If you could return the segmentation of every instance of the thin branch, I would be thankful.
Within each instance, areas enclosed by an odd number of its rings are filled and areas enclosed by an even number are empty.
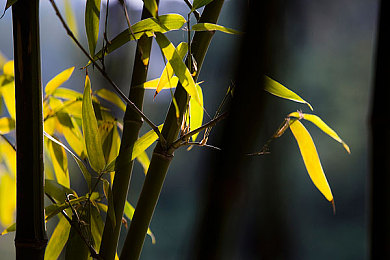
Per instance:
[[[192,145],[197,146],[210,148],[216,150],[221,151],[222,149],[218,147],[206,144],[204,144],[200,142],[185,142],[187,143],[183,143],[182,146],[187,145]]]
[[[200,18],[200,15],[198,11],[196,10],[192,12],[194,13],[194,15],[197,20],[198,22]],[[192,9],[192,5],[188,0],[184,0],[184,1],[190,9],[190,10]]]
[[[127,97],[113,81],[108,75],[90,55],[77,39],[74,35],[70,29],[59,11],[57,6],[53,0],[49,0],[52,5],[54,9],[56,14],[60,20],[63,26],[67,33],[73,40],[80,49],[88,58],[99,71],[102,75],[110,84],[120,96],[141,118],[145,120],[145,121],[156,133],[163,144],[166,144],[166,141],[156,125]]]

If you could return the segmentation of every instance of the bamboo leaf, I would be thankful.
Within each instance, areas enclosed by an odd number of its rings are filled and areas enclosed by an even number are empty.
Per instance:
[[[124,102],[119,98],[117,94],[111,91],[104,88],[102,88],[95,92],[97,96],[106,100],[112,103],[122,110],[123,111],[127,110],[126,109],[126,106]]]
[[[3,74],[10,77],[14,77],[14,62],[15,61],[11,60],[7,62],[6,62],[3,67]]]
[[[184,63],[182,59],[175,49],[173,45],[167,38],[164,34],[156,32],[156,40],[165,56],[171,65],[182,86],[193,99],[201,105],[199,94],[197,90],[196,85],[192,76],[190,72]]]
[[[70,118],[72,125],[69,127],[63,127],[62,131],[65,138],[67,142],[73,150],[80,158],[84,158],[86,157],[84,145],[83,138],[82,134],[74,118],[70,117]]]
[[[65,16],[67,23],[72,32],[75,36],[77,39],[78,35],[78,29],[76,17],[73,9],[70,0],[64,0]]]
[[[58,143],[54,142],[49,142],[48,145],[48,149],[53,167],[54,169],[55,175],[58,183],[68,188],[70,187],[70,182],[68,168],[68,162],[65,150],[62,146],[58,145]]]
[[[236,30],[219,25],[210,23],[198,23],[194,25],[193,25],[191,29],[193,31],[218,31],[223,32],[229,34],[242,34],[242,33]]]
[[[95,206],[92,206],[91,209],[91,233],[94,241],[95,249],[97,252],[99,251],[102,237],[103,230],[104,228],[104,224],[99,211]]]
[[[172,79],[174,72],[174,71],[170,62],[168,61],[160,77],[159,81],[157,85],[155,96],[167,85],[171,87],[168,88],[172,88],[173,83],[175,83]],[[188,44],[184,42],[182,42],[177,46],[176,50],[182,60],[188,51]]]
[[[201,126],[202,126],[203,120],[204,111],[203,108],[203,95],[202,90],[199,84],[196,84],[197,91],[198,91],[201,103],[200,105],[191,98],[190,101],[190,129],[193,130]],[[198,135],[199,134],[196,134],[192,136],[192,140],[195,142]]]
[[[1,86],[1,93],[6,107],[10,116],[14,119],[16,118],[15,101],[15,86],[14,81],[11,81]]]
[[[83,98],[82,109],[82,125],[85,143],[88,158],[92,168],[97,172],[101,172],[105,167],[106,165],[103,152],[100,138],[98,132],[98,126],[93,107],[92,103],[91,92],[91,86],[90,81],[88,76],[86,76],[85,86]]]
[[[125,202],[124,215],[130,220],[132,220],[135,210],[133,206],[127,201]],[[155,244],[156,242],[155,237],[150,228],[148,228],[147,233],[150,237],[152,241],[152,244]]]
[[[78,99],[82,100],[83,95],[80,93],[76,91],[66,88],[56,88],[52,94],[55,97],[65,99]]]
[[[156,79],[150,80],[140,85],[136,86],[137,88],[141,88],[155,90],[157,89],[157,86],[160,80],[160,78],[158,78]],[[179,80],[176,76],[171,76],[173,77],[169,80],[171,81],[166,82],[166,84],[162,86],[162,90],[165,89],[176,88],[177,84],[178,84]]]
[[[214,0],[194,0],[192,6],[191,12],[195,11],[195,10],[204,6],[212,2]]]
[[[150,146],[158,139],[158,137],[154,130],[151,130],[149,131],[141,137],[135,142],[132,154],[132,160],[139,156]],[[161,124],[158,128],[161,132],[163,125],[163,124]]]
[[[16,230],[16,223],[13,224],[1,232],[0,235],[4,235],[11,232],[15,232]]]
[[[103,189],[108,202],[108,205],[113,205],[108,207],[108,216],[111,220],[113,230],[114,229],[116,224],[115,214],[113,201],[112,194],[112,193],[109,182],[105,179],[102,179],[103,183]]]
[[[316,148],[312,139],[309,133],[303,125],[299,120],[290,120],[290,128],[298,144],[304,163],[310,177],[314,184],[318,189],[325,197],[329,201],[333,204],[333,196],[327,180],[322,168],[318,154]]]
[[[75,67],[71,67],[63,71],[57,75],[46,84],[45,91],[46,95],[51,95],[55,90],[69,79],[73,72]]]
[[[12,118],[7,117],[4,117],[0,118],[0,133],[3,134],[9,133],[11,131],[15,129],[15,120]]]
[[[87,182],[89,189],[91,189],[91,179],[92,179],[91,175],[82,161],[68,148],[60,142],[53,137],[48,134],[49,133],[44,132],[44,136],[53,142],[54,142],[63,147],[67,152],[71,154],[74,159],[79,167],[84,177]]]
[[[44,259],[47,260],[58,259],[59,256],[65,246],[66,243],[68,238],[71,226],[66,218],[62,216],[59,216],[59,220],[60,219],[51,236],[45,251],[45,254]]]
[[[153,36],[154,32],[158,32],[165,33],[172,30],[178,30],[183,26],[186,21],[182,15],[176,14],[159,15],[158,19],[154,18],[148,18],[140,21],[136,23],[132,26],[132,30],[134,34],[135,38],[133,36],[131,32],[127,29],[123,31],[115,37],[107,47],[106,53],[108,54],[112,52],[131,40],[138,40],[142,36],[146,34],[149,37]],[[102,58],[102,50],[100,50],[94,58],[97,59]]]
[[[75,191],[56,182],[57,181],[45,179],[45,193],[49,194],[52,197],[58,202],[60,203],[64,203],[66,200],[66,194],[73,194],[76,198],[77,196],[77,195]]]
[[[144,5],[146,8],[150,13],[153,17],[157,18],[158,12],[158,6],[155,0],[143,0],[144,4]]]
[[[307,104],[312,111],[313,107],[306,101],[302,99],[302,98],[292,91],[285,87],[281,84],[267,76],[265,76],[264,79],[265,86],[265,90],[271,94],[272,94],[279,97],[301,103]]]
[[[325,133],[327,134],[335,140],[343,145],[343,146],[348,153],[350,153],[350,149],[348,145],[339,137],[337,133],[326,124],[321,118],[316,115],[297,112],[293,112],[288,115],[288,117],[295,117],[300,119],[301,118],[311,122],[317,126],[319,128]]]
[[[87,0],[86,4],[85,15],[85,27],[89,48],[89,50],[92,57],[95,55],[95,51],[98,38],[99,30],[100,12],[101,0]]]
[[[2,226],[8,226],[15,222],[14,213],[15,213],[16,205],[16,182],[14,178],[13,178],[8,174],[3,174],[1,175],[0,176],[0,222]]]
[[[140,155],[136,157],[137,161],[141,164],[144,170],[144,174],[146,175],[150,164],[150,160],[146,152],[145,151],[140,154]]]

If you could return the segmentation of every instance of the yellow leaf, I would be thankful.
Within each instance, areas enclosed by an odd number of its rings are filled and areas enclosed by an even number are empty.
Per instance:
[[[144,174],[146,175],[150,164],[150,160],[146,152],[144,150],[143,152],[139,154],[136,158],[137,160],[142,166],[144,170]]]
[[[203,96],[201,87],[197,83],[196,86],[201,104],[196,103],[191,97],[190,102],[190,130],[193,130],[201,126],[202,126],[204,112],[203,107]],[[192,140],[195,142],[198,135],[199,134],[196,134],[192,136]]]
[[[312,139],[309,133],[303,125],[299,120],[290,120],[290,128],[298,144],[304,163],[310,177],[314,184],[318,189],[325,197],[329,201],[333,203],[333,196],[329,185],[325,175],[323,171],[322,167],[316,148]]]
[[[13,81],[6,84],[1,87],[1,91],[4,101],[5,104],[10,116],[11,116],[14,120],[16,115],[15,106],[15,88],[14,81]]]
[[[71,67],[63,71],[56,76],[48,82],[45,88],[45,91],[46,95],[50,95],[51,94],[60,86],[69,79],[73,72],[75,67]]]
[[[0,133],[3,134],[9,133],[11,131],[15,128],[15,120],[11,118],[5,117],[1,118],[0,119]]]
[[[2,174],[0,177],[0,223],[4,226],[8,226],[14,223],[15,221],[14,217],[14,213],[16,208],[16,182],[14,178],[7,174]]]
[[[148,81],[143,84],[137,86],[137,87],[147,89],[156,90],[159,82],[160,78],[155,78],[157,79],[150,80]],[[179,80],[178,79],[176,76],[172,76],[172,77],[169,82],[168,80],[164,86],[162,86],[162,89],[165,89],[176,88],[177,85]]]
[[[14,77],[14,61],[12,60],[4,64],[3,69],[3,73],[8,76]]]
[[[350,153],[350,149],[348,145],[338,136],[336,132],[327,125],[321,118],[317,116],[312,114],[308,114],[297,112],[293,112],[288,115],[288,117],[292,117],[301,118],[311,122],[314,124],[324,132],[338,142],[341,143],[348,153]]]
[[[53,167],[57,181],[60,184],[68,188],[70,187],[70,184],[68,168],[68,162],[66,153],[64,148],[50,140],[48,143],[48,149]]]

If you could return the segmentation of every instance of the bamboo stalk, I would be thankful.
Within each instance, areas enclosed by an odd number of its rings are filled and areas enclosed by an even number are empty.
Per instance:
[[[99,255],[104,259],[114,259],[116,252],[121,226],[121,221],[123,214],[133,167],[133,161],[131,160],[134,143],[138,138],[139,132],[144,121],[138,113],[128,105],[123,120],[123,131],[120,149],[116,162],[115,171],[115,175],[112,188],[112,192],[114,205],[109,205],[109,207],[114,207],[116,222],[114,229],[111,218],[107,218],[105,223]],[[150,54],[152,38],[143,37],[138,40],[137,44],[130,90],[129,99],[142,111],[144,95],[144,89],[135,87],[142,84],[146,81],[149,63],[145,66],[143,62],[142,57]],[[142,14],[142,19],[152,17],[144,6]]]
[[[17,227],[15,241],[17,259],[43,259],[47,240],[44,218],[44,185],[43,148],[42,90],[41,85],[40,56],[39,27],[39,0],[20,0],[12,6],[14,47],[15,75],[16,117],[17,168]]]
[[[139,259],[142,249],[147,231],[165,179],[166,174],[173,156],[173,151],[168,151],[159,141],[154,151],[149,168],[136,209],[121,254],[120,259]],[[182,86],[179,84],[176,89],[174,95],[180,112],[179,121],[176,117],[176,110],[175,105],[171,103],[162,131],[162,134],[165,138],[168,147],[175,141],[178,135],[184,111],[187,105],[189,96]],[[191,43],[191,52],[198,65],[198,71],[194,78],[198,77],[205,56],[214,32],[196,32]],[[203,22],[216,23],[218,19],[224,0],[215,0],[205,7],[199,22]]]

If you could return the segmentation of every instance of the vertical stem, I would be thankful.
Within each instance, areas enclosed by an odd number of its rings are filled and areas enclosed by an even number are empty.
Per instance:
[[[12,6],[13,22],[15,77],[16,115],[17,170],[17,228],[15,240],[16,252],[17,259],[43,259],[45,248],[47,243],[47,239],[44,221],[44,199],[43,141],[42,96],[40,62],[39,23],[39,0],[20,0]]]
[[[389,112],[388,97],[390,94],[390,90],[388,86],[388,76],[390,72],[390,68],[387,61],[390,57],[389,47],[390,41],[388,35],[389,34],[387,25],[390,19],[390,1],[381,1],[377,37],[376,66],[374,83],[373,100],[371,116],[371,193],[370,201],[371,199],[370,240],[370,253],[371,259],[390,259],[390,205],[389,201],[390,195],[390,191],[389,187],[390,181],[390,155],[388,151],[390,144],[389,122],[388,119]]]
[[[120,149],[116,162],[115,171],[115,177],[113,182],[112,191],[114,205],[109,205],[109,207],[114,207],[116,222],[114,229],[111,218],[107,217],[104,228],[99,255],[106,259],[114,259],[116,252],[120,231],[125,202],[127,198],[128,190],[133,168],[133,161],[131,160],[134,143],[138,138],[139,132],[144,121],[131,107],[127,106],[123,121],[123,131]],[[149,63],[146,66],[143,62],[143,57],[149,57],[152,43],[152,38],[143,37],[138,40],[137,44],[130,90],[129,98],[141,111],[143,106],[144,92],[144,88],[136,88],[135,86],[142,84],[146,81]],[[152,16],[144,6],[141,19],[145,19]]]
[[[159,142],[154,150],[149,168],[141,193],[122,251],[120,259],[139,259],[142,249],[147,231],[163,185],[173,154],[167,152]],[[163,128],[162,133],[167,142],[168,146],[177,138],[180,129],[181,121],[187,105],[189,96],[180,83],[175,90],[175,98],[180,111],[179,122],[176,116],[176,111],[175,104],[171,103]],[[198,65],[198,70],[194,80],[198,77],[205,56],[214,32],[196,32],[191,45],[191,52]],[[206,6],[199,22],[216,23],[218,19],[224,0],[215,0]]]

